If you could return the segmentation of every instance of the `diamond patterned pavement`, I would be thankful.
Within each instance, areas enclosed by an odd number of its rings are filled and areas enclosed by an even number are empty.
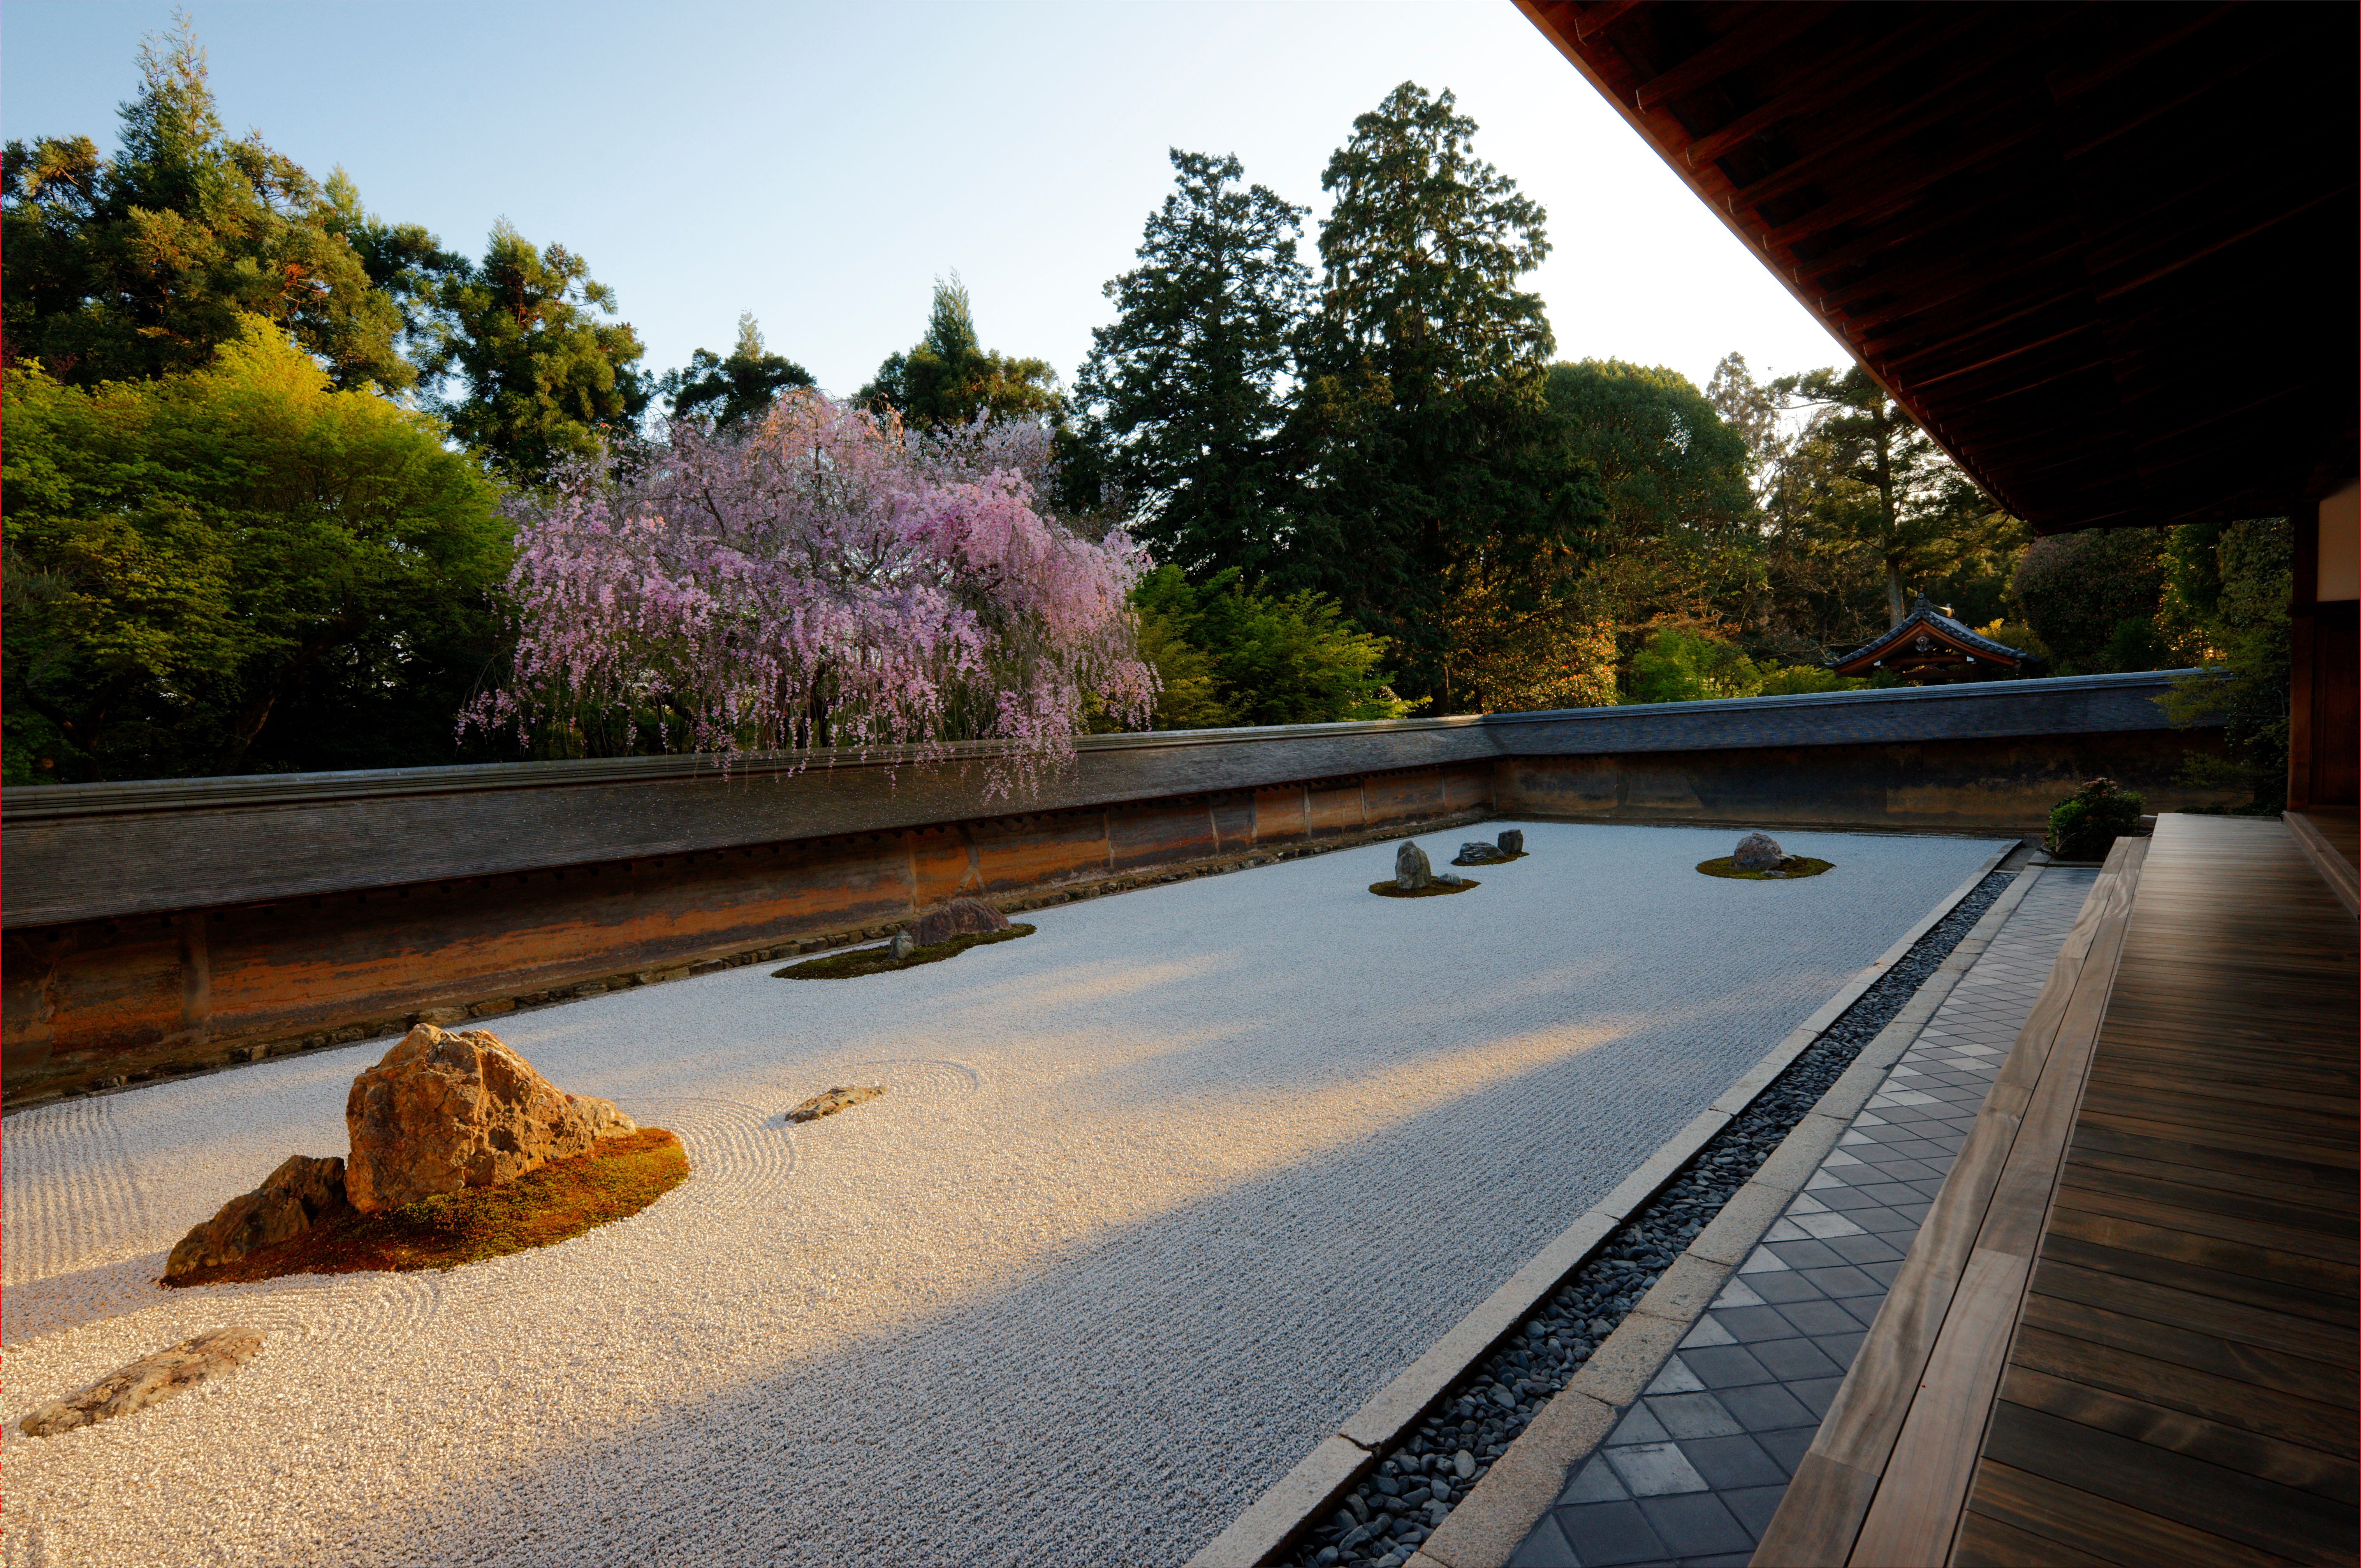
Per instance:
[[[1511,1568],[1743,1568],[1838,1389],[2088,893],[2095,871],[2046,869],[1831,1151],[1598,1452],[1571,1472],[1558,1498],[1511,1558]]]

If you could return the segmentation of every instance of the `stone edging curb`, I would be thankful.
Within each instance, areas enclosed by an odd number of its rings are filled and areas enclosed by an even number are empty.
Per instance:
[[[1702,1148],[2019,845],[2012,839],[1683,1127],[1368,1401],[1188,1562],[1187,1568],[1257,1568],[1272,1560],[1378,1463],[1385,1450],[1438,1403],[1453,1384],[1575,1272],[1615,1227],[1655,1195]],[[1495,1485],[1504,1471],[1531,1472],[1543,1453],[1565,1450],[1569,1418],[1589,1434],[1578,1451],[1585,1453],[1605,1437],[1616,1404],[1628,1403],[1717,1292],[1722,1280],[1793,1193],[1784,1190],[1741,1245],[1731,1242],[1741,1220],[1766,1172],[1786,1180],[1791,1145],[1854,1084],[1858,1068],[1908,1023],[1887,1062],[1899,1055],[1934,1008],[1918,1003],[1938,985],[1945,996],[1965,965],[1947,961],[1855,1062],[1601,1344],[1565,1389],[1549,1402],[1436,1530],[1439,1537],[1467,1511],[1477,1515],[1460,1534],[1491,1540],[1531,1488]],[[1432,1536],[1412,1561],[1424,1568],[1473,1568],[1504,1562],[1562,1485],[1562,1464],[1531,1514],[1490,1559],[1435,1558]],[[1997,910],[2013,907],[2032,877],[2025,872],[1951,955],[1982,952]],[[1677,1298],[1686,1315],[1643,1369],[1639,1322],[1672,1329],[1670,1303]],[[1701,1290],[1694,1283],[1708,1245],[1737,1254]],[[1829,1147],[1884,1073],[1881,1066],[1826,1136]],[[1799,1188],[1819,1163],[1816,1153],[1792,1179]],[[1630,1391],[1611,1402],[1600,1397],[1627,1382]]]

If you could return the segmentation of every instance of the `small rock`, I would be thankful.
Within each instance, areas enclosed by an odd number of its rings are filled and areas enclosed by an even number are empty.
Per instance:
[[[1488,1395],[1492,1401],[1504,1409],[1514,1409],[1517,1402],[1514,1394],[1504,1386],[1494,1383],[1488,1391]]]
[[[889,948],[890,956],[896,961],[903,961],[911,959],[918,945],[910,931],[906,928],[895,934]]]
[[[1458,886],[1468,885],[1468,880],[1448,871],[1434,872],[1433,880],[1435,885],[1455,887]]]
[[[291,1239],[322,1221],[347,1212],[345,1162],[340,1158],[291,1156],[269,1175],[257,1190],[230,1200],[212,1219],[194,1227],[170,1253],[165,1271],[167,1280],[181,1277],[196,1270],[235,1262],[251,1252]]]
[[[1424,851],[1413,841],[1405,841],[1398,850],[1396,866],[1396,886],[1400,891],[1411,892],[1422,890],[1433,884],[1434,879],[1430,861]]]
[[[1011,923],[998,909],[978,899],[959,896],[922,913],[906,929],[917,947],[930,947],[964,934],[983,935],[1008,928]]]
[[[1378,1491],[1388,1497],[1400,1497],[1402,1493],[1401,1485],[1394,1476],[1384,1475],[1375,1477],[1375,1485]]]
[[[575,1110],[590,1127],[596,1136],[603,1138],[624,1135],[638,1131],[635,1121],[624,1113],[610,1101],[595,1097],[568,1094],[567,1098]]]
[[[1498,834],[1497,848],[1505,856],[1514,856],[1524,852],[1524,837],[1521,829],[1506,829]]]
[[[1795,863],[1795,858],[1786,854],[1778,843],[1766,835],[1758,832],[1750,834],[1740,842],[1730,858],[1732,870],[1745,872],[1774,872],[1786,870]]]
[[[1453,1461],[1455,1474],[1463,1480],[1474,1477],[1476,1467],[1476,1460],[1471,1451],[1462,1448],[1455,1453]]]
[[[1426,1506],[1427,1513],[1431,1526],[1437,1527],[1448,1517],[1450,1510],[1449,1504],[1439,1497],[1430,1500]]]
[[[19,1431],[29,1437],[44,1437],[129,1414],[236,1368],[258,1351],[264,1342],[262,1332],[247,1327],[225,1327],[204,1333],[129,1365],[75,1393],[40,1407],[19,1421]]]
[[[785,1114],[785,1121],[791,1124],[806,1123],[881,1096],[885,1091],[883,1086],[840,1086],[829,1090],[805,1102]]]
[[[1461,845],[1453,864],[1468,866],[1500,862],[1509,859],[1508,854],[1495,845],[1478,841],[1470,841]]]

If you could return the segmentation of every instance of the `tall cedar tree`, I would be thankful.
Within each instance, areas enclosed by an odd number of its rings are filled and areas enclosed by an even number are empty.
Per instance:
[[[1104,285],[1119,313],[1114,324],[1093,331],[1093,348],[1077,380],[1077,401],[1085,411],[1081,435],[1106,484],[1133,507],[1133,532],[1166,561],[1199,580],[1232,567],[1259,576],[1283,543],[1287,510],[1278,441],[1285,418],[1279,382],[1291,371],[1291,345],[1311,303],[1309,271],[1296,255],[1304,209],[1288,203],[1261,185],[1245,186],[1239,159],[1173,150],[1176,188],[1148,220],[1137,254],[1142,265]]]
[[[882,364],[876,378],[855,394],[855,402],[869,408],[891,408],[913,427],[924,429],[967,424],[984,415],[995,420],[1035,417],[1055,424],[1062,421],[1065,402],[1056,387],[1056,373],[1045,360],[1013,357],[981,349],[968,291],[955,272],[949,282],[936,281],[927,336],[909,351],[891,356]]]
[[[119,155],[103,159],[87,136],[7,143],[0,172],[0,316],[10,357],[38,357],[53,376],[75,385],[148,378],[206,367],[218,347],[241,336],[244,318],[259,317],[285,330],[327,366],[337,387],[409,387],[417,378],[396,346],[402,315],[345,232],[357,203],[341,174],[327,190],[255,135],[235,142],[225,137],[208,83],[205,58],[185,16],[175,31],[142,42],[140,94],[122,106]]]
[[[736,347],[726,359],[700,347],[694,352],[687,368],[667,372],[657,384],[674,419],[697,418],[708,421],[717,431],[726,433],[762,420],[782,392],[815,386],[814,377],[799,364],[768,351],[752,312],[741,314]]]
[[[503,219],[492,231],[481,263],[447,278],[438,290],[434,335],[423,369],[436,383],[457,382],[432,400],[456,435],[518,483],[539,486],[566,459],[594,456],[607,442],[633,433],[652,389],[632,369],[644,349],[630,323],[598,319],[616,313],[612,291],[590,279],[585,261],[556,243],[538,251]]]
[[[1515,284],[1548,254],[1543,212],[1469,148],[1476,124],[1455,111],[1455,98],[1405,82],[1356,126],[1323,175],[1334,204],[1319,239],[1325,272],[1321,307],[1303,335],[1302,386],[1292,430],[1313,488],[1290,576],[1335,594],[1356,622],[1392,640],[1401,657],[1400,690],[1453,710],[1472,697],[1452,690],[1450,639],[1442,612],[1453,574],[1475,568],[1508,586],[1512,611],[1561,593],[1598,545],[1603,523],[1595,480],[1564,444],[1543,392],[1553,338],[1540,298]]]

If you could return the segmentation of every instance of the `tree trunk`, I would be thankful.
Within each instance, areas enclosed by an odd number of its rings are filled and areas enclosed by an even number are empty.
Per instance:
[[[1899,625],[1905,618],[1906,612],[1904,597],[1904,586],[1898,565],[1888,562],[1885,585],[1889,613],[1889,628]]]

